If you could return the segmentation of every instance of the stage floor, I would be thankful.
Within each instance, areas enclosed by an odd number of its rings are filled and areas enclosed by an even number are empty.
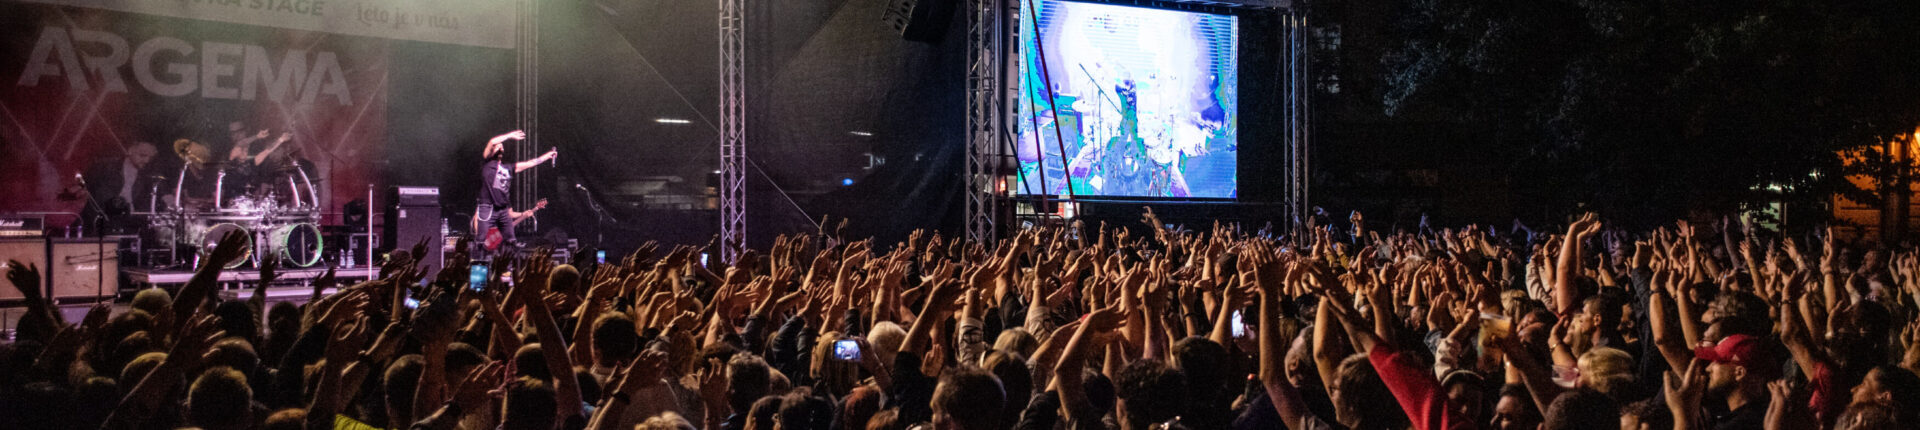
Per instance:
[[[132,287],[143,288],[150,286],[171,286],[183,284],[192,278],[194,272],[190,270],[160,270],[137,268],[123,269]],[[308,281],[324,274],[327,270],[323,267],[298,269],[283,269],[278,272],[277,282]],[[243,269],[224,270],[219,277],[219,283],[246,283],[259,281],[259,271],[255,269]],[[353,280],[364,280],[376,275],[378,268],[363,268],[336,269],[335,278],[343,282]]]

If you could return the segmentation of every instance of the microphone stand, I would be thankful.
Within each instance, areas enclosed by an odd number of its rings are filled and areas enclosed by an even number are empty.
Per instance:
[[[106,219],[105,211],[107,210],[97,199],[88,188],[83,176],[76,175],[83,192],[87,197],[88,201],[95,209],[93,220],[95,224],[96,234],[96,290],[95,301],[99,300],[104,291],[104,274],[105,270],[104,263],[107,259],[104,250],[104,246],[106,235],[104,230]],[[58,301],[57,297],[49,293],[48,297]],[[48,285],[49,290],[53,285]]]
[[[582,186],[576,183],[576,189],[582,191],[586,196],[586,200],[591,210],[596,214],[596,234],[595,249],[600,249],[604,241],[604,233],[603,223],[605,219],[612,217],[606,214],[605,209],[598,204],[593,194]]]

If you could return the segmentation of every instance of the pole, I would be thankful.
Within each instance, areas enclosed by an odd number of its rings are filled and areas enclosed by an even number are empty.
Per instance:
[[[373,222],[373,213],[374,185],[370,183],[367,188],[367,198],[368,204],[366,205],[367,215],[367,245],[365,248],[366,268],[362,270],[372,271],[371,266],[374,264],[373,259],[374,235]]]

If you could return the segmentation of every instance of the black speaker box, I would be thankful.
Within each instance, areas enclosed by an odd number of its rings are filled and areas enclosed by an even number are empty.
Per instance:
[[[899,31],[904,39],[912,41],[935,43],[939,42],[949,26],[958,4],[967,0],[891,0],[882,16],[883,21]]]
[[[436,270],[444,268],[441,227],[442,223],[442,213],[437,188],[427,187],[403,187],[393,187],[388,202],[382,235],[387,238],[392,250],[408,250],[425,238],[428,243],[426,255],[413,257]]]

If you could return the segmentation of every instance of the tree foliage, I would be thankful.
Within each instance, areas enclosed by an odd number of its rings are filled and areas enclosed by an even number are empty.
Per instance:
[[[1386,31],[1392,43],[1381,49],[1380,106],[1387,117],[1437,118],[1487,140],[1471,150],[1494,151],[1509,160],[1518,198],[1564,211],[1582,205],[1669,219],[1691,211],[1750,208],[1768,201],[1818,202],[1836,193],[1874,203],[1879,199],[1844,180],[1846,174],[1869,174],[1879,178],[1904,177],[1912,166],[1881,153],[1920,126],[1920,3],[1912,0],[1702,2],[1603,0],[1414,0],[1392,10]],[[1842,163],[1841,154],[1855,150],[1883,163]]]

